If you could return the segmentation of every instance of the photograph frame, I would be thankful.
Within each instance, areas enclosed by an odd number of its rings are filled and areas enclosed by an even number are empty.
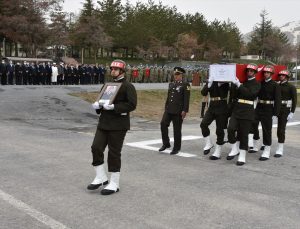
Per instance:
[[[107,82],[109,83],[105,83],[100,92],[98,96],[96,101],[97,101],[102,105],[106,103],[110,104],[114,104],[113,103],[118,92],[122,84],[118,83]]]

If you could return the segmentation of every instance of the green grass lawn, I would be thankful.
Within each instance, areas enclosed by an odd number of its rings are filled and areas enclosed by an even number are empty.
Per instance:
[[[137,93],[138,98],[138,102],[137,109],[131,115],[147,119],[159,121],[161,118],[164,111],[164,108],[167,95],[167,90],[138,90]],[[199,87],[191,90],[190,104],[190,108],[188,116],[191,117],[200,117],[200,105],[202,98]],[[87,93],[86,92],[82,93],[72,93],[73,96],[77,96],[90,103],[93,103],[96,99],[98,95],[98,92]],[[300,106],[300,89],[298,89],[298,101],[297,106]]]

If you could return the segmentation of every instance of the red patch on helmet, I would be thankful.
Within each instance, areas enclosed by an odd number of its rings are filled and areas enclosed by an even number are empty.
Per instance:
[[[125,67],[125,65],[123,63],[119,62],[112,62],[110,67],[114,67],[124,69]]]

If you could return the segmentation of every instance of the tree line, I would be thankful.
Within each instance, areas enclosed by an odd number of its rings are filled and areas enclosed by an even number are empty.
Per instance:
[[[206,20],[203,14],[198,12],[193,14],[189,13],[184,14],[179,12],[175,6],[168,6],[150,0],[146,3],[137,2],[134,6],[128,1],[124,4],[119,0],[100,0],[95,4],[90,0],[85,0],[79,15],[73,15],[63,11],[62,6],[64,0],[0,0],[0,37],[13,44],[17,47],[18,43],[22,45],[22,49],[28,57],[36,57],[39,51],[44,50],[48,47],[52,47],[56,56],[61,57],[68,47],[69,56],[76,53],[83,57],[87,55],[95,57],[95,62],[98,57],[113,57],[117,54],[125,58],[131,58],[181,60],[191,59],[196,60],[206,60],[212,62],[216,62],[222,59],[230,59],[238,57],[242,54],[257,54],[267,59],[271,59],[278,62],[289,47],[286,36],[272,26],[271,21],[266,19],[266,14],[261,14],[263,21],[255,27],[249,44],[243,44],[242,35],[235,23],[229,20],[225,21],[214,20],[210,22]]]

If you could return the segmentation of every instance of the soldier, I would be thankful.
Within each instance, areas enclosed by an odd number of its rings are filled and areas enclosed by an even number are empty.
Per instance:
[[[168,128],[171,121],[173,122],[174,140],[174,147],[170,154],[176,154],[180,151],[181,147],[181,140],[182,134],[181,136],[182,123],[185,117],[189,110],[190,88],[189,83],[183,82],[182,79],[185,72],[184,68],[178,67],[174,67],[174,74],[175,82],[169,84],[168,95],[165,105],[165,111],[162,118],[161,123],[161,128],[162,140],[163,144],[159,151],[163,151],[167,148],[171,147],[169,138],[168,133]]]
[[[229,122],[228,129],[228,139],[231,146],[231,152],[227,155],[227,160],[232,160],[235,156],[239,154],[238,160],[236,164],[239,166],[244,165],[246,161],[246,152],[248,149],[248,135],[253,121],[255,117],[254,102],[257,96],[260,89],[260,83],[256,82],[255,75],[257,72],[258,67],[254,64],[248,64],[246,68],[247,75],[247,79],[242,85],[238,79],[232,81],[233,85],[234,94],[232,98],[234,103],[232,114]]]
[[[0,65],[0,75],[1,83],[2,85],[6,85],[7,83],[6,73],[6,69],[5,60],[2,60],[1,64]]]
[[[92,183],[86,189],[94,190],[108,183],[107,176],[104,167],[104,152],[107,145],[108,147],[108,171],[111,172],[111,178],[109,184],[101,192],[102,195],[109,195],[119,191],[119,183],[121,164],[121,151],[126,133],[130,128],[130,117],[129,112],[135,110],[137,103],[137,95],[134,86],[125,79],[126,65],[124,61],[120,60],[116,60],[111,63],[111,75],[115,83],[120,83],[121,86],[112,104],[100,104],[97,100],[93,105],[93,107],[100,116],[98,125],[92,146],[91,148],[93,156],[93,160],[92,164],[96,171],[96,176]]]
[[[15,71],[16,85],[22,85],[23,83],[23,69],[22,65],[18,62],[17,63],[15,66]]]
[[[228,117],[228,111],[227,100],[229,89],[229,83],[219,82],[213,81],[209,78],[207,83],[200,92],[204,96],[210,96],[210,101],[208,109],[204,116],[204,117],[200,125],[201,131],[202,129],[202,134],[205,140],[205,145],[203,151],[204,155],[208,154],[211,148],[213,148],[213,144],[211,140],[210,135],[209,125],[215,120],[216,124],[216,133],[217,137],[216,148],[214,152],[210,157],[211,160],[216,160],[220,159],[222,146],[224,143],[224,129],[226,129]]]
[[[261,156],[259,160],[264,161],[269,159],[270,153],[270,149],[272,141],[272,124],[273,116],[278,116],[280,108],[280,100],[281,98],[279,85],[271,79],[274,72],[274,66],[266,65],[263,70],[264,79],[261,83],[261,88],[258,94],[258,101],[255,111],[255,120],[253,124],[253,149],[248,152],[257,152],[259,148],[258,144],[259,140],[259,129],[258,131],[259,122],[261,122],[263,135],[263,143],[265,147]]]
[[[277,138],[278,136],[278,147],[274,156],[275,157],[277,158],[282,156],[283,154],[283,147],[285,140],[285,133],[287,121],[291,120],[293,117],[296,108],[297,102],[297,91],[294,85],[293,85],[288,82],[290,75],[289,71],[285,70],[278,72],[280,82],[279,86],[281,91],[281,104],[280,111],[278,117]]]

